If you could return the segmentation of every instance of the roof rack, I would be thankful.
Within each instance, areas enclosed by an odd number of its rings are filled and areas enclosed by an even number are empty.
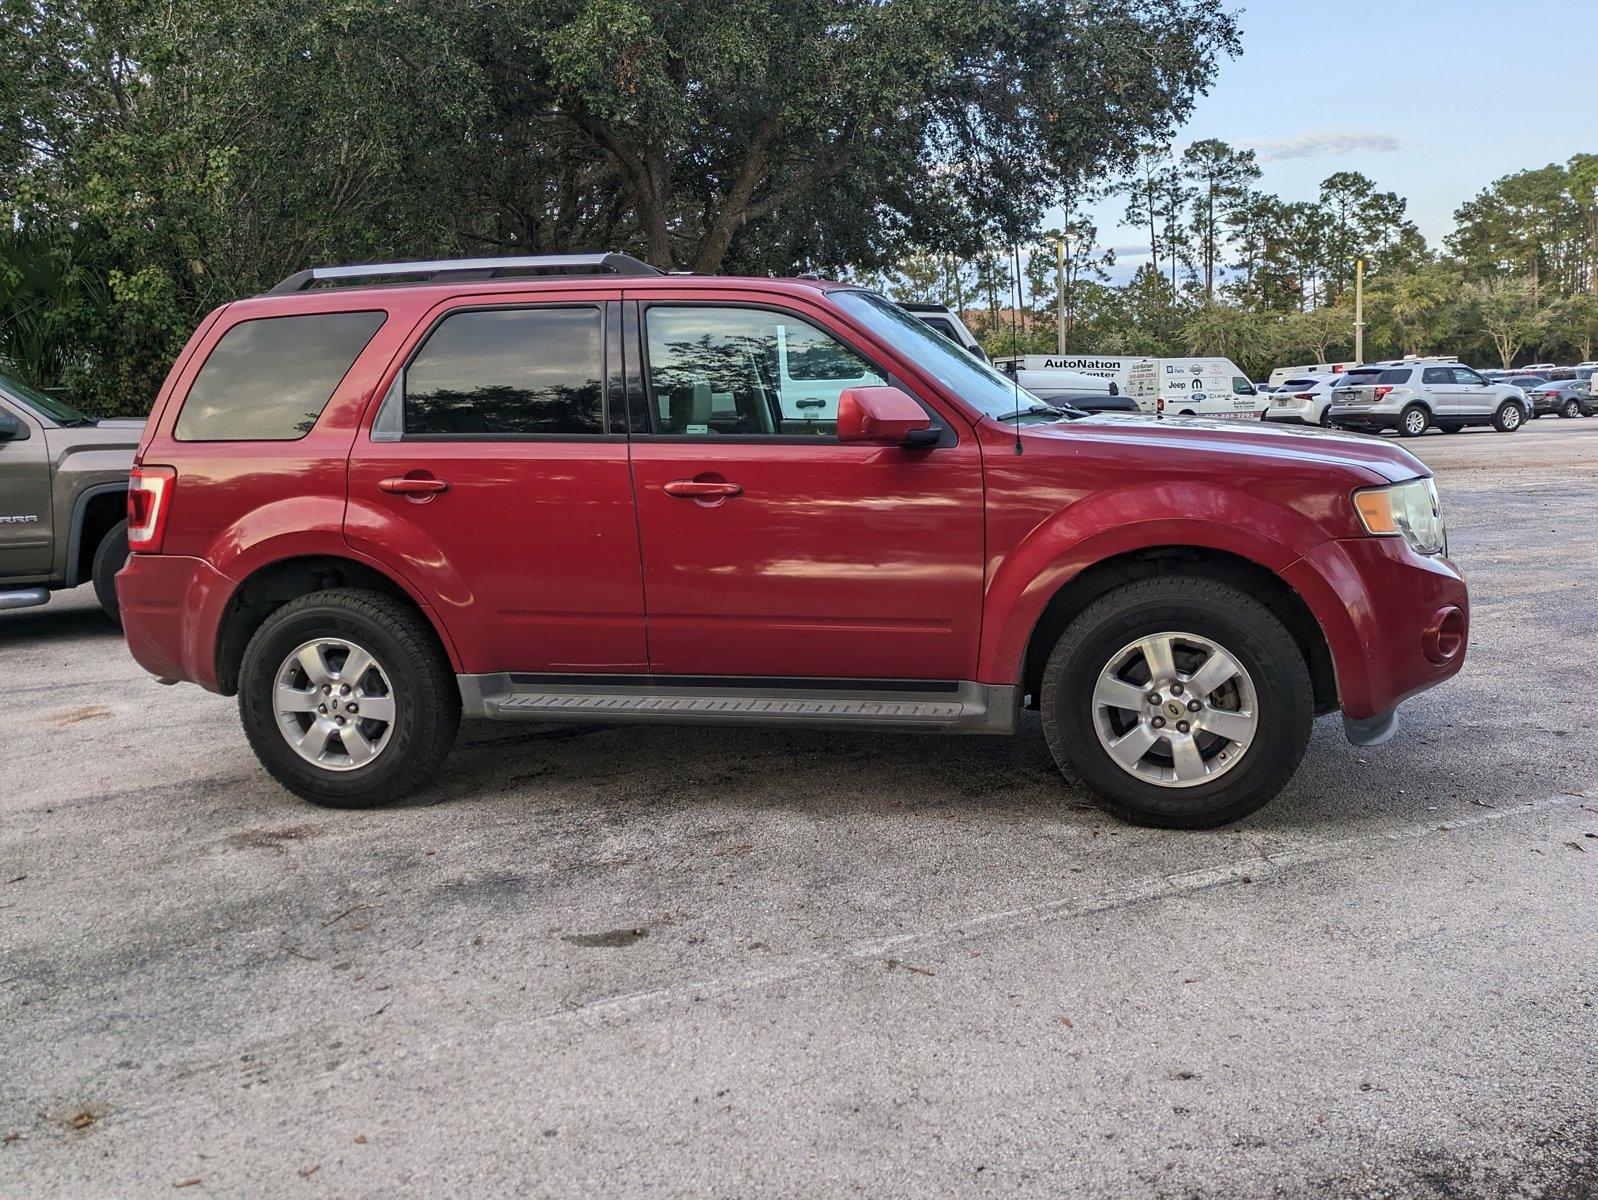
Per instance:
[[[630,255],[619,253],[588,253],[584,254],[544,255],[412,261],[311,268],[297,272],[278,283],[267,294],[271,295],[301,292],[320,282],[354,282],[398,276],[418,276],[417,283],[438,280],[492,279],[504,272],[545,270],[578,273],[609,273],[632,276],[659,275],[658,269]]]

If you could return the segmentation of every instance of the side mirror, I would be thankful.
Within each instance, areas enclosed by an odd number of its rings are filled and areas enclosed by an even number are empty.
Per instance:
[[[0,442],[5,442],[25,439],[28,435],[27,428],[19,418],[4,409],[0,409]]]
[[[928,415],[915,400],[898,388],[890,386],[871,386],[844,389],[838,398],[837,435],[840,442],[862,442],[893,446],[927,446],[933,444],[938,436]]]

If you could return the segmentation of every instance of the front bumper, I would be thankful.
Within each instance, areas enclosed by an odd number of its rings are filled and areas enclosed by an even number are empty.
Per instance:
[[[1398,537],[1360,537],[1327,541],[1290,566],[1282,576],[1309,604],[1326,636],[1336,672],[1340,705],[1346,722],[1354,722],[1353,732],[1369,739],[1386,733],[1380,726],[1404,700],[1453,676],[1464,666],[1469,630],[1469,602],[1466,581],[1451,559],[1417,555]]]
[[[133,554],[116,578],[119,607],[125,637],[135,661],[164,683],[190,681],[212,691],[218,690],[215,637],[235,583],[204,560],[187,556]]]

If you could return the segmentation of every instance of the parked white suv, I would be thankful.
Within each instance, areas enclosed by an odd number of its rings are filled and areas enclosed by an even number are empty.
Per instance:
[[[1262,414],[1262,421],[1279,422],[1325,426],[1334,388],[1343,381],[1343,375],[1325,375],[1288,378],[1275,390],[1269,393],[1269,405]]]
[[[1327,422],[1337,428],[1370,430],[1395,429],[1404,437],[1418,437],[1434,424],[1445,432],[1454,432],[1468,425],[1490,425],[1502,432],[1515,432],[1530,415],[1530,404],[1519,387],[1493,383],[1476,371],[1454,362],[1424,361],[1383,363],[1347,371],[1343,382],[1336,387]]]

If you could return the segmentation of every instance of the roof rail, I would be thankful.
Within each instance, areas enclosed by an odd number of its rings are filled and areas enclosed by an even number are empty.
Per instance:
[[[266,293],[271,295],[301,292],[320,282],[351,282],[398,276],[419,276],[418,283],[440,279],[492,279],[502,272],[540,270],[597,273],[637,276],[662,274],[658,269],[630,255],[619,253],[574,254],[471,258],[396,262],[312,268],[300,271],[284,279]]]

